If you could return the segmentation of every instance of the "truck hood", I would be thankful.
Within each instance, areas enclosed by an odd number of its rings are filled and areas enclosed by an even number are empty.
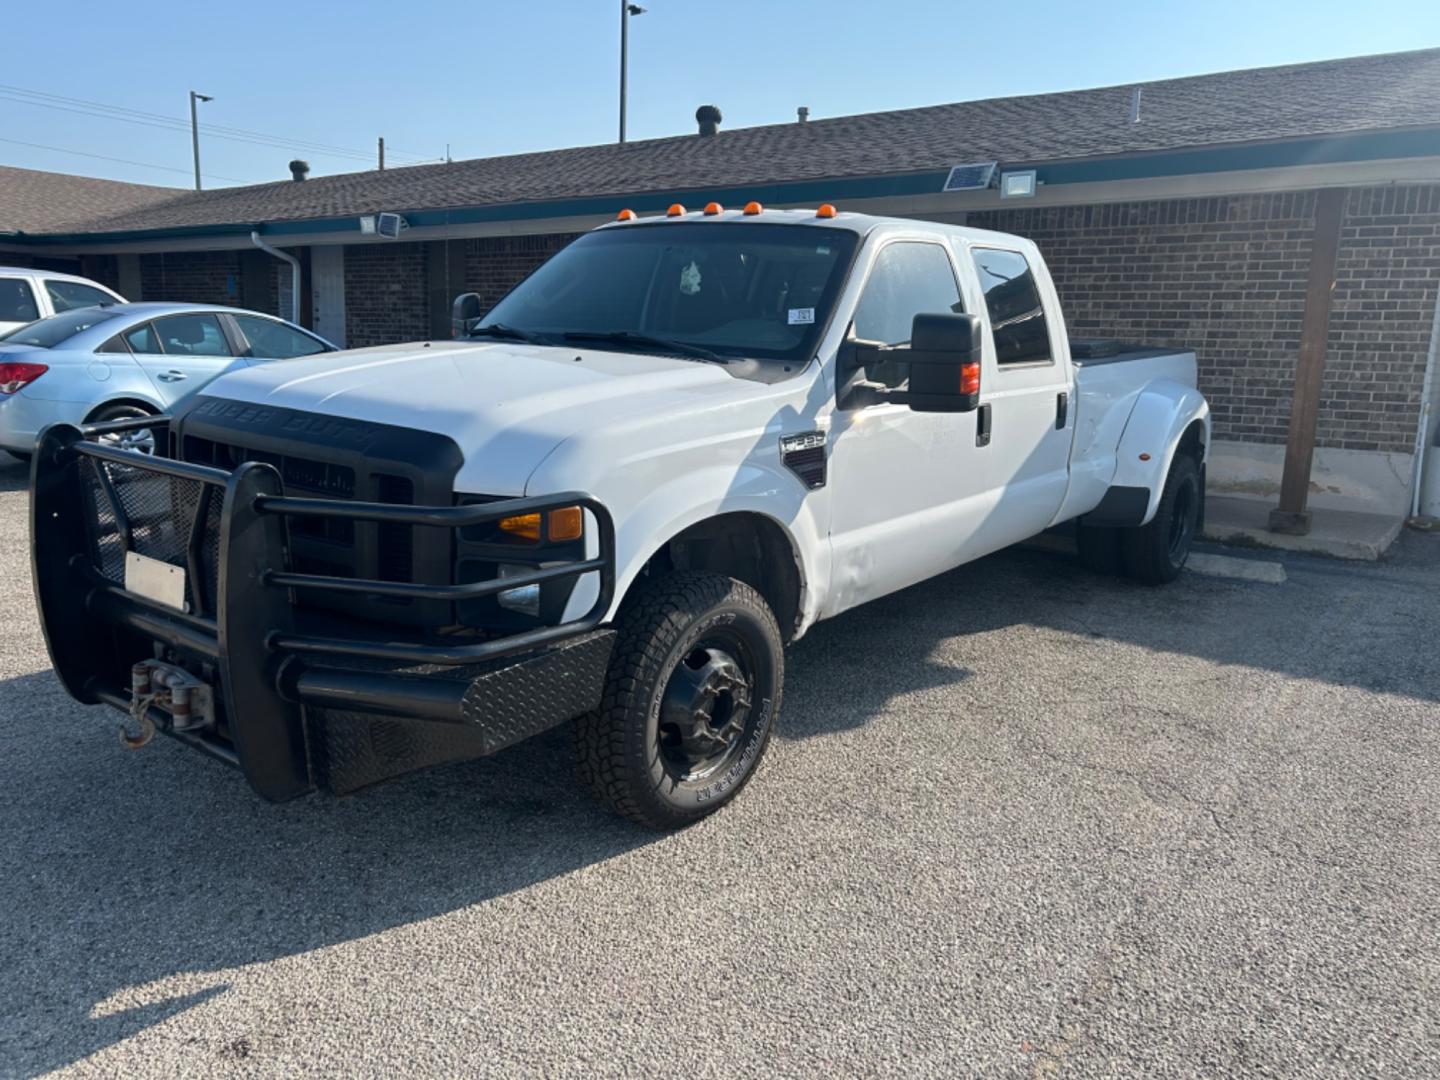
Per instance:
[[[609,351],[555,348],[514,343],[431,342],[325,354],[304,359],[260,364],[219,377],[201,392],[206,396],[411,428],[449,436],[458,444],[466,462],[456,483],[460,491],[500,495],[522,494],[529,474],[559,443],[574,434],[641,415],[658,416],[687,412],[708,397],[720,401],[765,389],[730,375],[723,366],[697,361]]]

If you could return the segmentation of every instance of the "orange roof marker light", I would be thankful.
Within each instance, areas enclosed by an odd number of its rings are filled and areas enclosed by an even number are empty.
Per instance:
[[[743,213],[751,216],[761,214],[764,208],[758,201],[750,201],[744,206]]]
[[[621,222],[634,220],[638,217],[633,210],[627,208],[618,212],[616,220]]]
[[[670,206],[667,211],[667,217],[676,217],[683,216],[686,212],[685,208],[682,204],[676,203]]]
[[[703,213],[708,216],[714,216],[723,213],[723,207],[717,202],[712,201],[704,207]]]
[[[816,217],[824,219],[834,218],[837,212],[835,207],[832,204],[826,203],[819,206],[816,212]]]

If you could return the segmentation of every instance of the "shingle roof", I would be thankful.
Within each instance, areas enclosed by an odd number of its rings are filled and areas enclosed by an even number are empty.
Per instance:
[[[187,194],[183,190],[0,166],[0,234],[20,232],[33,233],[66,231],[84,223],[157,205]]]
[[[408,211],[487,206],[603,195],[619,195],[929,171],[976,159],[1017,164],[1440,124],[1440,49],[1197,76],[1116,87],[969,102],[724,131],[711,138],[685,136],[351,174],[192,193],[127,207],[103,207],[87,220],[77,213],[49,231],[108,232],[235,225],[353,216],[385,210]],[[1128,119],[1134,85],[1143,87],[1140,123]]]

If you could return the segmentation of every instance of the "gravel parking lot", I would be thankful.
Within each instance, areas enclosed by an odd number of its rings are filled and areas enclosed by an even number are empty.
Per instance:
[[[562,1074],[1433,1075],[1440,1071],[1440,663],[1440,538],[1411,534],[1381,567],[1288,558],[1281,586],[1190,574],[1160,592],[1088,575],[1055,551],[1013,550],[823,625],[793,649],[781,733],[754,784],[734,807],[679,835],[655,836],[606,815],[573,787],[564,730],[487,760],[426,773],[356,796],[266,806],[232,772],[164,739],[134,755],[118,746],[114,714],[69,702],[50,675],[30,595],[24,469],[0,457],[0,1074],[172,1075],[290,1073]]]

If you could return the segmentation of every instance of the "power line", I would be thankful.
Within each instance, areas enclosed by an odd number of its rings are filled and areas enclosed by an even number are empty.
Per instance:
[[[0,98],[45,108],[174,131],[188,131],[189,123],[181,118],[4,84],[0,84]],[[295,139],[220,125],[200,125],[200,131],[210,137],[257,145],[262,145],[366,162],[373,160],[369,152],[309,140]],[[420,156],[400,151],[391,151],[401,157],[413,158],[417,164],[423,160]]]
[[[0,142],[27,147],[118,163],[191,175],[191,170],[175,168],[167,166],[58,147],[7,138],[0,138]],[[250,184],[255,182],[230,177],[205,174],[206,178],[242,184]]]

